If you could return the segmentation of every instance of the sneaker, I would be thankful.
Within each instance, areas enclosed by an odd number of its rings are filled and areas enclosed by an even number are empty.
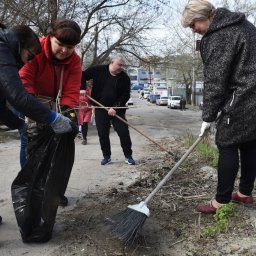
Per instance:
[[[59,206],[66,207],[68,205],[68,201],[67,197],[63,195],[63,197],[61,197],[59,202]]]
[[[133,156],[127,156],[125,162],[129,165],[135,165],[135,162],[133,158],[131,157]]]
[[[82,133],[80,132],[78,132],[77,137],[81,139],[83,138]]]
[[[105,165],[110,163],[111,162],[111,158],[109,157],[103,157],[105,158],[101,161],[101,165]]]
[[[87,139],[83,139],[82,141],[82,145],[87,145]]]

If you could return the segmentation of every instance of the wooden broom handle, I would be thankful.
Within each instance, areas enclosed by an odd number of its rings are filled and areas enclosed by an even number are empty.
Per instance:
[[[144,201],[147,204],[151,199],[167,181],[173,173],[183,162],[187,157],[193,150],[201,140],[202,140],[203,136],[199,137],[198,137],[196,141],[193,144],[181,158],[168,173],[161,181],[157,186],[148,196]]]
[[[173,156],[175,155],[162,146],[157,142],[152,139],[143,133],[135,127],[130,124],[124,119],[118,115],[117,114],[114,116],[135,130],[143,136],[149,140],[153,143],[155,144],[164,151]],[[103,108],[107,111],[108,111],[108,108],[103,105],[99,102],[94,99],[90,96],[86,94],[87,97],[92,101]]]

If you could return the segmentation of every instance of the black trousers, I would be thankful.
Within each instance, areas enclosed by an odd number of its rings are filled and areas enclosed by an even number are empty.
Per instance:
[[[108,157],[111,156],[111,148],[109,135],[110,133],[110,127],[112,122],[112,124],[114,129],[117,133],[120,139],[120,143],[124,154],[126,156],[131,156],[132,154],[132,144],[128,127],[129,126],[117,118],[109,116],[106,110],[102,109],[95,109],[95,119],[100,143],[102,152],[104,157]],[[121,117],[126,120],[125,118],[125,114],[117,114]]]
[[[84,122],[81,127],[82,131],[82,136],[84,140],[87,138],[88,128],[88,123],[86,122]]]
[[[218,147],[219,151],[218,172],[218,183],[216,197],[217,202],[222,203],[226,203],[230,202],[232,193],[233,192],[235,180],[240,166],[241,168],[241,174],[239,184],[239,190],[242,194],[250,196],[252,192],[256,175],[256,140],[228,147]],[[240,157],[238,156],[240,151]]]

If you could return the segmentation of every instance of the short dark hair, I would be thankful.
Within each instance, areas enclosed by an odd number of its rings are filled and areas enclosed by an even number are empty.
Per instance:
[[[5,29],[7,28],[4,24],[0,22],[0,28]]]
[[[61,42],[65,44],[72,45],[77,45],[80,41],[81,30],[79,26],[75,21],[66,19],[57,19],[50,25],[47,31],[47,34],[55,37]]]
[[[29,26],[25,25],[17,25],[15,26],[14,26],[10,29],[17,37],[19,41],[21,49],[33,49],[34,53],[37,54],[41,52],[41,45],[38,37],[36,34]]]

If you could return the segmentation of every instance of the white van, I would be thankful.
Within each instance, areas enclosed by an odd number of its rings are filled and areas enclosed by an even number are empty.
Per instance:
[[[180,104],[181,96],[170,96],[168,99],[167,107],[170,108],[180,108]]]

